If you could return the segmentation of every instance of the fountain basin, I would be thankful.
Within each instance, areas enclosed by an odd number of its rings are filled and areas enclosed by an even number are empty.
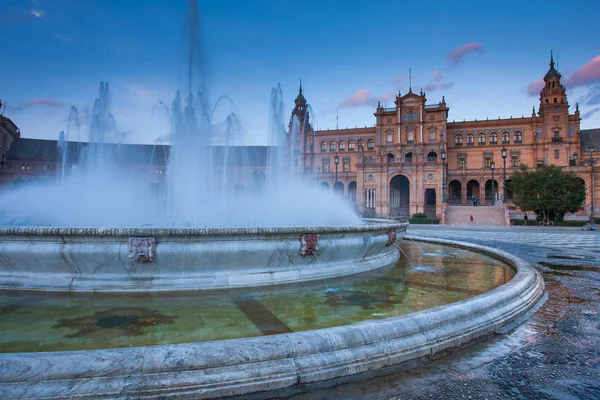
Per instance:
[[[394,264],[400,258],[394,242],[404,236],[408,224],[381,220],[371,220],[362,225],[346,226],[276,228],[197,228],[174,229],[152,228],[128,229],[21,227],[0,227],[0,290],[135,292],[189,290],[258,286],[311,280],[357,273]]]
[[[508,283],[470,299],[423,311],[376,321],[367,321],[339,327],[250,338],[185,344],[101,350],[0,354],[0,398],[50,398],[63,399],[81,397],[98,399],[127,397],[144,398],[170,397],[195,399],[237,395],[286,388],[375,370],[464,345],[480,337],[492,334],[501,328],[516,321],[535,305],[543,295],[544,283],[539,273],[527,262],[501,250],[445,240],[430,240],[414,237],[415,240],[451,245],[485,253],[508,263],[516,269],[516,275]]]

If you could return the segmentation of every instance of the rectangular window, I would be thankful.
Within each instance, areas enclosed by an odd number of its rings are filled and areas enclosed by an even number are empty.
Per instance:
[[[414,133],[413,131],[409,131],[407,135],[407,141],[410,143],[414,142]]]
[[[512,156],[511,157],[511,167],[516,168],[519,166],[519,157],[514,155]]]
[[[555,159],[559,159],[560,157],[560,153],[559,149],[555,149],[554,152],[554,157]]]
[[[387,137],[387,143],[392,143],[393,139],[393,134],[388,134]]]
[[[322,172],[324,173],[328,173],[330,170],[330,160],[327,158],[322,160]]]
[[[466,169],[466,158],[462,157],[458,159],[459,166],[458,164],[459,169]]]
[[[350,159],[344,159],[343,162],[343,171],[346,172],[350,171]]]
[[[537,137],[540,138],[542,137],[542,128],[538,128],[537,131]]]
[[[559,138],[560,132],[558,131],[554,131],[554,138],[557,139]]]
[[[573,137],[574,135],[574,126],[572,125],[570,125],[569,130],[569,136]]]
[[[488,168],[487,169],[491,168],[492,158],[490,157],[485,157],[484,162],[484,168]]]

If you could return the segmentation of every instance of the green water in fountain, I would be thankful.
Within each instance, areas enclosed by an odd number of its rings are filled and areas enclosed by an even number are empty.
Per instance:
[[[348,277],[298,284],[223,291],[219,290],[163,294],[96,294],[92,295],[0,293],[0,352],[32,352],[95,349],[172,344],[248,337],[332,327],[373,319],[387,318],[455,302],[486,292],[510,280],[515,272],[504,263],[488,256],[470,251],[446,246],[402,241],[400,246],[410,259],[410,264],[404,254],[395,266]]]

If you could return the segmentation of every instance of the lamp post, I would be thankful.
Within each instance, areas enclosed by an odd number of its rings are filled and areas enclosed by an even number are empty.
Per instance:
[[[506,203],[506,197],[507,191],[506,184],[507,186],[506,173],[506,166],[507,150],[504,146],[501,150],[501,156],[503,160],[503,196],[502,200]]]
[[[589,219],[591,223],[595,223],[594,212],[594,166],[598,160],[593,158],[593,154],[595,151],[595,146],[591,146],[587,149],[590,154],[589,160],[590,168],[590,188],[591,206],[590,215]]]
[[[495,202],[494,187],[494,176],[495,164],[493,160],[491,163],[492,178],[491,185],[491,190],[492,206],[493,206]]]
[[[441,154],[442,166],[443,167],[442,174],[442,203],[446,203],[447,199],[446,198],[446,176],[445,178],[446,173],[445,166],[446,155],[447,155],[445,150],[442,150]]]
[[[335,190],[338,180],[338,173],[339,157],[337,153],[334,158],[335,170],[335,177],[334,188]]]

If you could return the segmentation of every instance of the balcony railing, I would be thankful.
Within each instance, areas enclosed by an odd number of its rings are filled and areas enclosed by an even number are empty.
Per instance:
[[[563,142],[563,138],[561,137],[553,137],[552,140],[552,142],[557,143]]]
[[[426,160],[428,162],[437,162],[438,160],[438,158],[436,157],[427,157]]]

